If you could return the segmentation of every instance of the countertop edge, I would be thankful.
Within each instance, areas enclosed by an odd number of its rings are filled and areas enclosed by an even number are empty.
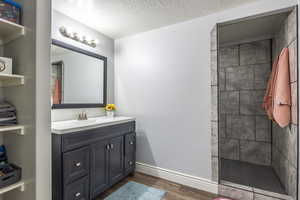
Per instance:
[[[114,125],[121,124],[123,123],[135,121],[135,118],[131,118],[133,119],[127,119],[118,121],[110,122],[104,124],[100,124],[96,125],[83,127],[70,129],[66,130],[59,130],[51,129],[51,133],[53,134],[60,135],[71,133],[78,132],[82,131],[87,130],[98,128]]]

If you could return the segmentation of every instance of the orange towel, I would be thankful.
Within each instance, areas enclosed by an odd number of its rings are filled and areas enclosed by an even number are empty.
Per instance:
[[[268,81],[266,92],[265,97],[264,95],[263,105],[262,105],[266,112],[270,120],[273,120],[273,99],[274,87],[275,75],[277,72],[278,57],[277,57],[274,62],[272,68],[272,72],[270,77]]]
[[[278,123],[280,127],[284,127],[290,124],[291,116],[291,91],[290,84],[289,61],[289,52],[288,48],[284,48],[281,53],[279,57],[277,58],[273,64],[272,73],[268,83],[266,94],[264,100],[263,106],[267,113],[270,119],[274,120]]]
[[[55,83],[54,93],[53,98],[53,104],[61,104],[61,89],[60,80],[56,80]]]

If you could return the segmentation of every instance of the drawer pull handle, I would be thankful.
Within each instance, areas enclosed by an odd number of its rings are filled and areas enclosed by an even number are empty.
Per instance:
[[[81,163],[79,161],[77,164],[76,162],[76,167],[80,167],[81,165]]]
[[[133,145],[135,143],[132,141],[130,141],[130,145]]]
[[[114,149],[114,145],[112,143],[110,146],[111,149]]]
[[[106,149],[109,150],[110,150],[110,145],[108,145],[110,144],[106,145]]]
[[[78,193],[75,194],[76,197],[78,197],[82,194],[78,192]]]
[[[129,165],[133,165],[133,162],[131,161],[129,161]]]

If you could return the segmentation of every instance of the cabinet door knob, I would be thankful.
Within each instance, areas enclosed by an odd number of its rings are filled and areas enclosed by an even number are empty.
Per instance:
[[[132,141],[130,141],[130,145],[133,145],[135,143]]]
[[[79,192],[74,195],[77,197],[78,197],[82,194]]]
[[[112,144],[110,144],[110,148],[113,149],[114,149],[114,145]]]
[[[110,150],[110,145],[108,143],[106,146],[107,151],[108,150]]]
[[[81,162],[79,162],[75,164],[77,166],[75,167],[80,167],[81,166]]]
[[[133,165],[133,162],[131,161],[129,161],[129,165]]]

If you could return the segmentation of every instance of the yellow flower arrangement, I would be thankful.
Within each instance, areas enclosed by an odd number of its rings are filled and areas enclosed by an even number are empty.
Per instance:
[[[107,104],[105,108],[106,111],[111,111],[116,110],[116,108],[115,104]]]

